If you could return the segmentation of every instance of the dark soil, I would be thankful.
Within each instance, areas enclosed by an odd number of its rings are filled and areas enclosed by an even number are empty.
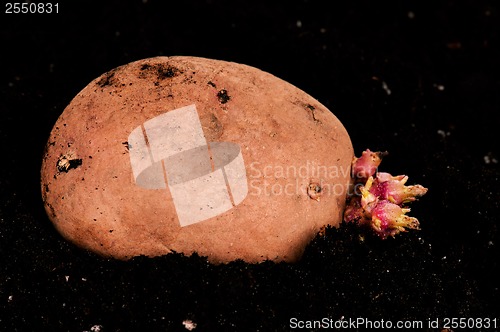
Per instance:
[[[0,18],[1,63],[0,78],[0,137],[2,149],[0,168],[0,331],[184,331],[183,321],[190,320],[198,325],[194,331],[287,331],[299,320],[355,320],[362,317],[374,322],[421,321],[426,329],[437,318],[442,328],[447,318],[490,318],[490,330],[500,330],[499,288],[500,242],[500,155],[498,134],[500,103],[500,5],[493,1],[388,1],[329,1],[331,7],[320,1],[249,1],[245,6],[232,1],[153,1],[113,2],[70,1],[59,4],[59,14],[4,14]],[[423,229],[383,241],[352,226],[329,229],[310,244],[302,260],[295,264],[264,263],[253,266],[240,261],[213,267],[202,257],[173,254],[153,259],[137,258],[127,262],[106,260],[76,248],[58,234],[47,217],[42,204],[39,174],[43,150],[54,122],[72,98],[94,78],[122,64],[157,55],[191,55],[238,62],[259,68],[286,80],[309,93],[334,112],[350,133],[357,155],[366,148],[389,152],[380,169],[386,172],[410,175],[409,184],[418,183],[430,188],[428,194],[411,206]],[[168,77],[176,73],[167,69],[157,75]],[[114,84],[110,75],[102,84]]]

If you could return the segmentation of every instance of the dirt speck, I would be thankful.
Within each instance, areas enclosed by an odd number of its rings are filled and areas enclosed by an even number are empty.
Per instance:
[[[82,164],[82,159],[74,158],[72,153],[67,153],[69,154],[61,155],[59,158],[56,165],[58,172],[62,172],[67,173],[69,170],[79,168]]]
[[[217,97],[220,103],[223,104],[227,103],[231,98],[228,94],[227,90],[223,89],[217,93]]]
[[[103,76],[97,83],[98,86],[102,88],[109,86],[119,86],[120,84],[119,80],[115,77],[115,72],[116,71],[112,70],[103,75]]]
[[[175,77],[184,72],[175,67],[168,64],[152,64],[154,65],[147,64],[143,64],[140,68],[139,78],[154,78],[157,80],[162,80]]]

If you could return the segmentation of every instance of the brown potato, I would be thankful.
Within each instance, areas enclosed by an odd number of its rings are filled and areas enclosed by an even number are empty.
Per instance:
[[[189,255],[196,252],[214,263],[242,259],[248,262],[298,260],[307,244],[325,224],[337,226],[341,220],[350,179],[350,172],[353,150],[348,134],[337,118],[319,102],[294,86],[258,69],[235,63],[191,57],[157,57],[134,62],[111,70],[93,81],[72,100],[55,124],[48,141],[41,171],[42,194],[48,216],[64,237],[82,247],[107,256],[124,259],[139,255],[156,256],[175,251]]]

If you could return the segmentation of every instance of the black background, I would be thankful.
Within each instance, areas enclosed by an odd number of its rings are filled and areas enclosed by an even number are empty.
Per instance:
[[[183,320],[190,319],[198,325],[195,331],[289,331],[292,316],[302,320],[327,318],[348,320],[363,317],[373,320],[421,320],[427,325],[427,319],[494,317],[500,330],[499,289],[499,202],[500,20],[500,7],[495,1],[359,1],[332,1],[329,8],[322,1],[145,1],[59,2],[59,14],[6,14],[3,6],[0,18],[0,143],[0,330],[105,331],[184,331]],[[411,183],[419,183],[429,188],[428,194],[412,205],[412,215],[419,218],[422,229],[384,241],[369,235],[361,242],[358,228],[345,225],[338,230],[330,229],[311,243],[300,263],[250,265],[240,261],[214,267],[201,257],[176,254],[150,259],[140,257],[127,262],[107,260],[83,251],[64,241],[45,216],[39,188],[39,172],[43,150],[53,124],[70,100],[93,79],[107,71],[128,62],[158,55],[191,55],[243,63],[265,70],[299,87],[328,107],[346,125],[357,154],[366,148],[390,151],[380,169],[395,174],[409,174]]]

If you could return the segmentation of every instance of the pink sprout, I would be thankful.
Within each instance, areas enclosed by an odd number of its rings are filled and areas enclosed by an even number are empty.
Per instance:
[[[381,200],[372,210],[371,226],[379,236],[385,239],[389,236],[393,236],[401,232],[406,231],[406,228],[413,229],[419,229],[419,223],[416,218],[407,216],[406,213],[411,210],[408,208],[402,208],[398,205],[385,200]]]
[[[362,225],[368,225],[378,235],[383,239],[404,232],[408,229],[419,229],[419,223],[417,219],[406,215],[410,210],[402,205],[412,202],[426,193],[428,189],[420,185],[405,185],[408,180],[408,176],[404,175],[393,176],[385,172],[377,172],[377,169],[381,162],[382,157],[386,155],[386,152],[373,152],[367,149],[360,158],[354,158],[352,165],[352,176],[357,184],[354,194],[349,201],[344,214],[344,220],[347,222],[356,222]]]
[[[352,177],[356,179],[366,179],[375,174],[377,169],[381,162],[383,157],[388,153],[384,152],[373,152],[368,149],[362,152],[361,157],[357,158],[355,157],[352,163]]]

